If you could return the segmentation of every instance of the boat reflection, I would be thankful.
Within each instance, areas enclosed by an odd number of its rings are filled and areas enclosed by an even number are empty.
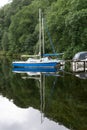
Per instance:
[[[87,79],[87,72],[82,72],[78,73],[75,73],[75,76],[81,79]]]
[[[13,67],[12,72],[17,73],[21,73],[22,74],[23,73],[28,75],[25,77],[21,77],[24,78],[32,78],[36,76],[38,76],[42,74],[46,75],[47,76],[60,76],[59,72],[64,70],[62,69],[64,68],[57,68],[59,69],[53,68],[43,68],[37,69],[23,68],[14,68]],[[38,79],[38,78],[37,77],[37,79]]]
[[[38,99],[38,107],[34,107],[41,111],[41,119],[40,121],[44,123],[46,118],[47,117],[59,123],[60,124],[62,124],[67,127],[67,128],[76,130],[77,129],[85,129],[86,123],[87,125],[86,118],[86,108],[87,92],[86,86],[87,82],[87,80],[82,80],[76,77],[77,72],[73,72],[67,69],[68,68],[67,66],[66,70],[59,70],[56,72],[38,72],[21,71],[21,74],[14,74],[13,78],[17,79],[18,77],[18,84],[14,85],[16,86],[20,85],[19,89],[20,89],[22,85],[22,89],[24,89],[24,95],[27,95],[25,99],[27,99],[22,103],[27,102],[25,103],[30,105],[29,106],[33,106],[37,104],[36,103],[36,101],[34,101]],[[38,79],[33,80],[31,79],[23,80],[20,78],[24,76],[24,74],[27,78],[31,77],[32,78],[37,77]],[[28,94],[27,92],[29,88],[30,89]],[[27,89],[26,88],[25,84],[26,84],[28,89]],[[29,98],[29,104],[28,101],[28,96]],[[57,75],[60,76],[60,77],[57,77]],[[62,75],[63,77],[62,79],[61,77]],[[23,82],[23,86],[22,84],[21,82]],[[33,97],[34,100],[31,99]],[[32,100],[33,102],[33,105],[32,104]],[[30,93],[31,90],[32,93]],[[20,94],[21,96],[22,94],[22,93]],[[25,73],[27,72],[27,74]],[[19,95],[19,93],[17,94]],[[21,97],[20,99],[22,99]],[[47,77],[48,76],[50,77]],[[14,89],[14,86],[13,87]],[[17,90],[17,87],[16,88]]]
[[[87,72],[75,72],[77,73],[73,72],[67,72],[65,71],[62,73],[74,76],[80,79],[87,79]]]
[[[64,77],[64,74],[67,74],[72,75],[81,79],[87,79],[87,72],[85,71],[74,71],[72,66],[71,65],[71,70],[67,71],[63,68],[65,67],[58,69],[54,68],[50,68],[46,69],[48,68],[44,69],[46,68],[38,70],[37,70],[26,68],[13,68],[13,70],[11,70],[15,73],[19,73],[22,74],[21,77],[23,79],[35,79],[39,80],[40,79],[40,75],[51,76],[60,77]]]
[[[30,69],[26,68],[13,68],[12,72],[16,73],[20,73],[21,74],[21,78],[24,79],[31,79],[38,80],[39,84],[39,87],[38,85],[40,92],[40,105],[41,119],[41,124],[44,120],[45,114],[44,116],[45,111],[44,113],[45,107],[45,80],[47,76],[55,76],[55,78],[53,82],[53,87],[54,87],[57,80],[56,81],[56,77],[62,76],[61,74],[60,76],[60,71],[62,71],[61,68],[58,72],[57,69],[52,69],[54,68],[50,69],[52,68],[46,69],[43,70],[43,68],[41,72],[41,68],[39,72],[35,71],[36,72],[32,71],[34,72],[30,71]]]

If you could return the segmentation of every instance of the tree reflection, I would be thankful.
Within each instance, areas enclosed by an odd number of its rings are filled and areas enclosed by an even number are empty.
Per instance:
[[[10,100],[12,99],[15,104],[20,107],[25,108],[29,107],[30,106],[40,110],[42,109],[42,111],[45,115],[47,117],[53,120],[62,124],[71,129],[78,130],[86,130],[87,128],[87,87],[86,89],[87,84],[87,80],[80,79],[69,73],[60,72],[58,75],[60,76],[52,76],[54,75],[49,76],[49,74],[47,75],[45,75],[45,84],[43,81],[43,86],[45,86],[45,88],[40,88],[40,81],[39,81],[35,79],[31,79],[27,78],[23,79],[21,77],[27,76],[26,74],[22,73],[21,74],[17,73],[12,73],[11,69],[12,69],[10,65],[11,61],[11,60],[6,59],[2,58],[0,62],[0,76],[1,74],[0,83],[0,93],[4,96],[8,98]],[[43,75],[41,77],[44,81]],[[41,98],[41,93],[43,94]],[[43,103],[45,104],[41,104],[42,103]]]

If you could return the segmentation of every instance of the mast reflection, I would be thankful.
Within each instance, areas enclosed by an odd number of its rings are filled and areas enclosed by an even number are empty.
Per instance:
[[[27,68],[13,68],[12,72],[15,73],[20,73],[21,74],[21,78],[24,79],[34,79],[38,81],[39,83],[40,97],[40,105],[41,119],[41,123],[43,123],[45,115],[44,116],[45,111],[44,113],[45,107],[45,80],[47,76],[53,76],[57,77],[62,76],[58,73],[62,70],[61,69],[58,71],[54,68],[55,69],[48,68],[50,69],[45,69],[41,71],[41,69],[39,72],[35,71],[31,71]],[[55,78],[53,85],[55,85],[56,80]]]

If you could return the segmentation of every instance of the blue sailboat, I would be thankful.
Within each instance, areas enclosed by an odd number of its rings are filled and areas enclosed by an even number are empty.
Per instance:
[[[12,66],[15,68],[24,68],[28,69],[32,70],[30,69],[37,70],[38,70],[42,69],[40,70],[44,69],[43,70],[50,68],[49,69],[59,68],[58,67],[64,63],[64,61],[62,60],[54,59],[50,58],[50,56],[59,55],[60,55],[63,53],[59,54],[54,53],[56,54],[43,54],[45,53],[44,50],[44,28],[43,24],[44,26],[43,21],[41,10],[40,8],[39,13],[39,59],[35,58],[29,58],[28,60],[24,61],[14,61],[12,62]],[[43,47],[43,51],[42,49]]]

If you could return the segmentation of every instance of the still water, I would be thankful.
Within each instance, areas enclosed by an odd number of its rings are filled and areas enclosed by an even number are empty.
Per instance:
[[[12,60],[11,58],[6,58],[4,57],[0,59],[0,111],[0,130],[73,130],[86,130],[87,128],[87,79],[80,76],[77,76],[81,74],[76,74],[67,70],[61,71],[54,74],[52,72],[51,74],[47,73],[39,73],[31,75],[31,73],[27,72],[26,73],[22,72],[14,72],[13,73],[11,64]]]

